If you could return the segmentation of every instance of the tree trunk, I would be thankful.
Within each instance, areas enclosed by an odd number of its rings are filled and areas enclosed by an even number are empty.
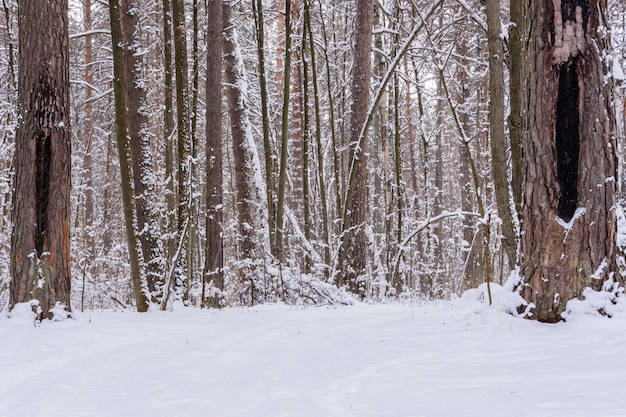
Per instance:
[[[173,61],[172,40],[172,24],[170,0],[163,0],[163,33],[164,67],[164,122],[165,162],[166,186],[167,222],[167,228],[165,232],[168,237],[167,242],[167,263],[171,264],[176,248],[176,241],[174,238],[176,230],[176,218],[177,214],[176,201],[176,192],[174,178],[175,171],[174,166],[174,151],[176,141],[174,137],[174,126],[173,95],[174,85],[172,59]]]
[[[520,0],[512,0],[510,6],[510,20],[513,25],[510,27],[509,42],[510,59],[509,66],[510,79],[509,83],[510,113],[508,119],[511,151],[512,171],[511,186],[516,209],[515,213],[520,219],[522,211],[521,207],[524,172],[523,137],[525,129],[524,123],[525,95],[523,83],[524,79],[526,24],[526,1]]]
[[[531,1],[529,24],[531,29],[528,58],[529,99],[525,153],[527,163],[524,193],[521,253],[522,296],[534,306],[531,318],[546,322],[560,321],[569,299],[582,298],[585,287],[600,290],[608,279],[622,280],[616,268],[616,167],[612,86],[603,60],[610,48],[605,15],[605,2],[596,0]]]
[[[502,245],[508,259],[509,268],[513,269],[516,263],[517,249],[517,237],[512,208],[515,204],[510,198],[511,194],[508,174],[505,131],[505,115],[504,66],[503,62],[504,56],[501,34],[500,0],[486,0],[488,35],[489,69],[489,132],[492,163],[492,171],[497,209],[498,214],[501,220],[502,238]]]
[[[144,312],[148,310],[148,304],[150,297],[145,274],[144,261],[138,236],[136,216],[134,208],[134,194],[132,170],[132,161],[128,133],[128,124],[126,108],[124,57],[120,11],[120,6],[118,0],[110,0],[109,5],[113,59],[113,84],[115,104],[116,139],[119,159],[122,201],[129,256],[129,260],[136,307],[139,312]]]
[[[285,5],[285,52],[284,73],[282,78],[283,84],[282,128],[281,133],[281,138],[280,167],[278,181],[278,189],[276,209],[276,227],[274,247],[274,253],[279,262],[283,262],[284,242],[284,219],[285,193],[287,181],[288,148],[289,140],[289,111],[290,93],[291,59],[291,0],[286,0]]]
[[[177,252],[174,287],[176,300],[183,298],[189,271],[188,264],[188,243],[190,215],[191,186],[190,182],[191,174],[191,165],[192,147],[190,131],[189,94],[187,51],[185,20],[185,8],[183,0],[172,0],[174,36],[174,61],[176,80],[176,98],[178,138],[177,147],[177,159],[178,169],[177,173],[178,190],[177,213],[178,226],[177,237],[177,248],[181,249]],[[165,302],[161,306],[166,307]]]
[[[70,262],[70,192],[71,184],[69,74],[68,1],[64,0],[53,2],[33,0],[18,2],[19,16],[19,108],[20,117],[16,137],[15,160],[15,184],[13,222],[14,226],[11,245],[11,262],[10,309],[18,303],[39,300],[38,319],[51,317],[50,311],[58,303],[62,304],[67,312],[71,311],[70,302],[71,283]]]
[[[222,0],[209,0],[207,4],[207,15],[209,19],[207,29],[207,61],[206,96],[206,164],[207,168],[206,188],[207,210],[206,233],[207,242],[203,291],[207,283],[210,291],[208,298],[203,297],[203,302],[207,302],[209,307],[219,308],[220,294],[213,294],[216,290],[220,292],[224,289],[223,256],[223,183],[222,126],[222,106],[221,81],[223,44],[222,31],[223,25],[222,14],[223,4]]]
[[[346,201],[345,205],[350,208],[350,213],[345,218],[343,228],[345,235],[343,239],[341,259],[343,274],[336,282],[340,285],[347,284],[350,291],[363,297],[366,293],[363,280],[366,270],[366,263],[369,251],[365,227],[367,219],[367,184],[368,180],[367,161],[367,140],[360,141],[361,132],[365,124],[367,118],[370,96],[369,92],[370,84],[371,58],[374,6],[373,0],[357,0],[356,5],[355,45],[352,72],[352,102],[351,125],[351,160],[357,164],[354,175],[349,184],[352,189],[345,194],[352,196],[351,201]]]
[[[254,180],[253,157],[253,141],[248,114],[248,99],[244,93],[247,83],[244,72],[244,65],[238,43],[236,33],[231,17],[231,6],[225,4],[223,21],[225,25],[224,42],[225,78],[227,85],[228,106],[232,136],[233,155],[235,175],[236,203],[238,223],[238,257],[242,264],[239,269],[239,276],[243,283],[249,286],[251,298],[249,302],[254,303],[255,291],[253,276],[255,253],[254,249],[256,233],[259,227],[257,220],[259,194]]]
[[[265,69],[264,38],[264,28],[263,7],[262,0],[252,0],[252,7],[255,20],[255,31],[257,43],[258,70],[259,76],[259,85],[261,100],[263,142],[265,169],[265,178],[266,196],[270,249],[273,255],[276,256],[274,251],[275,233],[275,174],[275,164],[270,135],[270,122],[267,87]]]
[[[157,204],[155,188],[156,181],[152,168],[152,159],[150,145],[149,115],[147,110],[145,81],[143,77],[144,70],[142,57],[143,51],[141,41],[138,33],[139,23],[136,0],[122,0],[120,13],[123,42],[125,46],[123,51],[124,85],[127,124],[132,165],[134,192],[134,202],[138,235],[142,251],[146,278],[151,302],[158,303],[162,295],[165,272],[165,267],[159,222],[160,210]]]

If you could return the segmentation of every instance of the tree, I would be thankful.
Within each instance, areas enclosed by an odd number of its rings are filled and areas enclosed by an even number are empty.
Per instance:
[[[176,90],[177,129],[178,133],[177,141],[177,162],[178,166],[177,177],[178,189],[177,222],[178,226],[177,235],[177,253],[173,260],[176,266],[174,286],[176,299],[184,298],[184,289],[188,283],[188,252],[189,246],[188,238],[191,219],[190,215],[192,200],[190,179],[192,167],[192,145],[190,127],[189,93],[187,47],[185,21],[185,5],[183,0],[172,0],[174,35],[174,63],[176,79],[175,85]],[[162,303],[164,309],[167,303]]]
[[[137,310],[141,312],[147,311],[149,306],[148,301],[150,299],[144,265],[144,260],[139,239],[139,234],[136,228],[137,222],[134,207],[135,194],[133,185],[132,162],[128,132],[128,123],[125,88],[125,81],[123,39],[121,24],[120,7],[118,0],[110,0],[109,5],[113,59],[113,83],[115,106],[116,139],[120,166],[120,176],[124,219],[131,273],[131,278]]]
[[[232,4],[228,3],[223,7],[224,42],[225,80],[227,84],[228,111],[232,136],[232,148],[235,176],[235,197],[238,225],[237,247],[240,264],[237,269],[238,278],[244,290],[249,292],[251,305],[255,302],[255,286],[253,276],[255,253],[254,249],[257,237],[258,223],[257,219],[259,196],[257,185],[255,181],[254,154],[254,143],[248,114],[247,83],[244,72],[244,64],[240,50],[234,25],[231,15]]]
[[[582,297],[586,287],[600,291],[609,280],[621,280],[616,267],[616,167],[612,86],[604,56],[609,53],[610,41],[605,14],[605,2],[601,0],[565,0],[553,2],[534,0],[529,7],[530,42],[528,48],[528,112],[525,151],[527,165],[524,192],[521,255],[522,296],[531,304],[532,318],[545,322],[559,322],[569,300]]]
[[[339,285],[347,284],[350,291],[364,296],[365,289],[361,280],[366,271],[368,244],[365,228],[367,217],[367,140],[361,141],[361,133],[365,125],[369,107],[369,98],[374,2],[370,0],[356,0],[356,12],[354,54],[352,72],[352,103],[350,143],[351,160],[355,167],[350,176],[344,210],[349,210],[348,214],[344,216],[342,243],[342,250],[340,256],[340,267],[343,275],[336,280]]]
[[[124,46],[123,55],[125,107],[127,122],[127,132],[131,154],[134,192],[134,204],[136,215],[138,236],[143,256],[143,264],[151,302],[158,303],[162,295],[165,266],[159,221],[160,214],[155,193],[156,180],[152,168],[153,164],[150,149],[150,127],[144,75],[144,67],[142,56],[145,52],[138,34],[139,28],[138,5],[136,0],[121,0],[120,21]]]
[[[20,121],[16,136],[15,161],[15,184],[13,221],[14,225],[11,246],[11,260],[10,309],[18,303],[37,300],[38,306],[37,319],[51,317],[53,308],[58,305],[64,307],[67,312],[71,312],[70,299],[71,284],[70,263],[70,192],[71,186],[70,161],[69,48],[68,25],[68,1],[62,0],[53,2],[34,0],[19,2],[19,85],[18,89]]]
[[[501,37],[500,0],[486,0],[489,65],[489,131],[494,189],[498,215],[502,221],[501,225],[503,238],[502,245],[508,258],[509,268],[513,268],[516,263],[517,245],[516,224],[513,219],[514,215],[512,211],[514,204],[510,197],[511,195],[506,156],[505,118],[504,114],[505,110],[504,100],[505,96],[504,85],[504,55]]]
[[[210,307],[219,307],[219,298],[212,292],[216,290],[220,291],[224,290],[223,227],[223,183],[222,128],[222,105],[221,82],[223,41],[222,36],[223,25],[222,14],[223,5],[222,0],[209,0],[207,7],[208,22],[207,29],[207,72],[206,95],[206,171],[207,175],[206,186],[207,211],[206,232],[207,241],[204,278],[205,282],[210,285],[211,291],[208,300],[203,296]]]

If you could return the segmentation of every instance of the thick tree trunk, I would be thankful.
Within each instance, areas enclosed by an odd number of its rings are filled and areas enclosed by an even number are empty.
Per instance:
[[[373,0],[357,0],[356,5],[357,9],[356,16],[354,57],[352,71],[351,153],[351,160],[357,164],[353,179],[348,186],[353,188],[345,194],[353,196],[346,203],[350,210],[349,216],[345,216],[343,229],[344,235],[342,244],[343,246],[340,261],[343,265],[343,275],[336,281],[340,285],[347,284],[350,291],[361,296],[365,296],[364,277],[369,250],[365,227],[368,213],[367,206],[367,184],[368,180],[367,159],[367,140],[360,141],[361,132],[366,121],[370,102],[370,78],[374,4]]]
[[[228,105],[232,138],[234,168],[235,172],[236,203],[238,223],[238,259],[243,261],[238,273],[242,283],[249,285],[252,304],[256,298],[253,277],[256,232],[259,228],[257,210],[259,199],[259,194],[254,177],[252,142],[253,141],[248,114],[247,97],[245,93],[247,86],[244,73],[244,65],[238,43],[235,29],[231,20],[231,5],[224,6],[224,16],[223,20],[225,25],[224,40],[225,79],[228,85],[227,89]]]
[[[222,132],[222,102],[221,83],[223,43],[222,32],[223,25],[222,14],[223,4],[222,0],[209,0],[207,11],[208,20],[207,33],[207,70],[206,93],[206,165],[207,169],[206,188],[207,210],[206,233],[207,242],[203,290],[207,283],[211,292],[208,297],[203,297],[203,302],[207,302],[209,307],[219,307],[219,295],[214,294],[215,290],[220,291],[224,290],[223,255],[223,177]]]
[[[20,120],[16,135],[15,164],[15,184],[11,260],[10,309],[17,303],[38,300],[39,308],[38,319],[49,317],[57,302],[63,304],[69,313],[70,309],[71,276],[70,271],[70,197],[71,180],[70,171],[70,139],[68,5],[66,0],[53,2],[33,0],[18,2],[19,21],[19,96]]]
[[[530,3],[530,39],[528,59],[529,99],[525,153],[527,158],[521,249],[522,296],[533,305],[532,318],[547,322],[559,322],[568,300],[581,297],[586,286],[599,291],[606,280],[621,280],[616,268],[616,219],[615,208],[616,166],[613,110],[611,105],[612,83],[604,76],[607,72],[603,58],[610,48],[604,11],[605,3],[600,0],[536,0]]]

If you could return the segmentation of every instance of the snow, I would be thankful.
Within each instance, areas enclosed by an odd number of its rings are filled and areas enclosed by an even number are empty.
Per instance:
[[[626,398],[622,395],[626,377],[626,358],[622,353],[626,342],[626,317],[622,312],[611,318],[581,314],[576,320],[550,325],[516,318],[502,310],[514,294],[493,285],[495,307],[486,307],[483,287],[468,292],[460,299],[449,302],[297,308],[281,305],[268,305],[244,309],[204,310],[184,308],[170,312],[96,312],[76,313],[76,320],[42,323],[36,328],[26,310],[19,314],[31,320],[0,319],[0,416],[95,417],[256,416],[295,416],[299,417],[364,416],[475,416],[486,417],[531,416],[606,417],[626,415]]]

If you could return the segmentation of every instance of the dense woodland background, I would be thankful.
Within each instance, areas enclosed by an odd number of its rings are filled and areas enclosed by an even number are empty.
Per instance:
[[[194,305],[217,306],[248,305],[265,302],[309,303],[342,302],[344,296],[335,285],[352,285],[343,279],[342,233],[351,182],[350,152],[356,5],[353,0],[224,1],[225,12],[217,21],[212,2],[136,0],[131,14],[135,23],[122,19],[122,32],[134,24],[133,66],[146,97],[139,105],[148,122],[144,179],[153,187],[152,236],[163,255],[155,272],[161,277],[152,293]],[[495,3],[469,0],[378,0],[374,7],[369,104],[378,98],[367,136],[367,194],[365,268],[352,292],[371,300],[395,297],[449,298],[477,285],[490,276],[498,283],[508,279],[512,262],[505,246],[494,192],[493,157],[506,156],[510,171],[516,168],[509,148],[492,154],[488,107],[490,99],[486,7]],[[113,51],[109,3],[101,1],[70,1],[70,66],[72,121],[72,302],[74,310],[128,307],[135,304],[122,203],[120,162],[116,140]],[[0,311],[8,306],[14,142],[17,119],[17,2],[4,0],[0,33],[0,103]],[[620,0],[608,0],[615,77],[626,62],[626,4]],[[615,84],[618,153],[621,157],[626,97],[622,84]],[[509,115],[510,38],[503,37],[504,116]],[[211,40],[224,35],[224,63],[215,68],[217,50]],[[499,4],[504,35],[511,31],[509,4]],[[221,263],[211,256],[211,246],[222,241]],[[501,123],[508,139],[516,121],[509,118]],[[216,71],[221,74],[222,97],[215,94]],[[221,157],[221,168],[212,164]]]

